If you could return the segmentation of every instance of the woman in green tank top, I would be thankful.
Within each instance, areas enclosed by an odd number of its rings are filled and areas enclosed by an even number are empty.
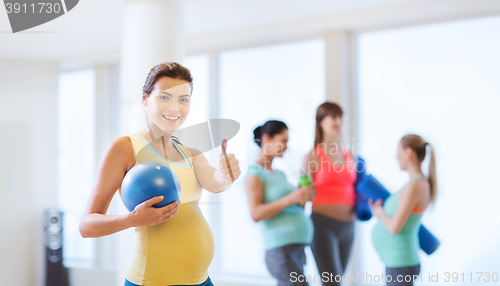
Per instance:
[[[304,272],[305,257],[304,248],[313,240],[313,225],[310,217],[305,215],[300,202],[306,202],[312,195],[312,186],[306,186],[298,188],[288,183],[284,172],[272,169],[272,162],[277,157],[282,157],[287,148],[288,134],[288,128],[284,122],[273,120],[269,120],[262,126],[257,127],[254,131],[254,139],[261,149],[257,161],[249,166],[245,179],[245,184],[251,218],[260,224],[264,236],[265,262],[270,273],[278,282],[278,286],[308,286]]]
[[[410,181],[399,191],[389,196],[384,203],[380,199],[375,202],[369,201],[373,215],[380,218],[372,231],[372,240],[375,248],[386,266],[386,277],[387,285],[413,285],[413,281],[417,279],[420,269],[418,232],[422,215],[429,203],[435,201],[436,191],[435,159],[432,147],[417,135],[410,134],[403,137],[398,145],[397,157],[401,169],[409,173]],[[425,157],[427,145],[430,149],[429,179],[426,179],[422,173],[421,164]]]

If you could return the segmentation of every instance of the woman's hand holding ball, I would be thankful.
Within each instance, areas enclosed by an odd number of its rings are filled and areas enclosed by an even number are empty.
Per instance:
[[[153,205],[162,201],[164,196],[159,196],[148,200],[142,203],[137,205],[133,211],[128,214],[131,220],[132,227],[146,226],[151,225],[156,225],[164,222],[171,218],[178,210],[179,205],[180,205],[178,201],[175,201],[170,204],[160,208],[153,207]]]

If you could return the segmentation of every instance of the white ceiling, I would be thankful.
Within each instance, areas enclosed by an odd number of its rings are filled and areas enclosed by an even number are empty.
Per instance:
[[[0,5],[0,58],[7,59],[54,60],[68,60],[72,58],[98,54],[105,58],[109,55],[119,53],[121,33],[121,14],[124,0],[81,0],[76,7],[67,14],[47,23],[23,32],[12,34],[4,5]],[[382,9],[423,2],[427,4],[430,0],[358,0],[354,1],[338,0],[241,0],[184,0],[184,13],[185,29],[187,38],[194,38],[214,34],[234,31],[256,27],[264,27],[308,19],[326,19],[340,15],[349,15],[356,11],[365,11],[369,9]],[[453,0],[457,3],[478,3],[477,0]],[[500,4],[500,0],[482,0],[482,4],[495,3]],[[452,3],[448,0],[432,0],[436,5],[442,2]]]
[[[247,28],[252,26],[256,26],[279,23],[297,19],[302,19],[362,9],[379,6],[384,6],[409,2],[416,2],[422,0],[308,0],[255,0],[251,1],[217,0],[187,0],[185,6],[185,16],[187,20],[186,28],[189,35],[196,34],[210,33],[229,29]],[[206,19],[201,21],[189,22],[196,19]]]

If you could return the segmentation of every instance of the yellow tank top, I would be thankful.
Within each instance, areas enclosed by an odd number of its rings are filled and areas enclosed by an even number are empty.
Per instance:
[[[167,160],[156,152],[140,134],[129,135],[136,157],[136,164],[148,161],[156,161],[166,164],[175,172],[179,179],[181,187],[180,205],[177,212],[168,220],[160,224],[152,226],[142,226],[135,229],[137,242],[132,264],[127,274],[126,279],[135,284],[160,286],[169,285],[178,285],[201,284],[208,278],[208,268],[213,258],[214,252],[214,241],[212,233],[198,205],[202,189],[195,175],[190,152],[187,148],[173,141],[174,145],[184,158],[184,163],[178,163]]]

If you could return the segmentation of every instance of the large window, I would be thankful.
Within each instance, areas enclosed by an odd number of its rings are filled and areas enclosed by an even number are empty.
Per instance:
[[[95,72],[91,69],[62,73],[59,78],[58,135],[59,152],[58,156],[59,174],[59,205],[65,214],[64,219],[64,262],[71,265],[78,264],[92,265],[95,261],[95,240],[81,238],[78,228],[79,221],[83,212],[87,200],[94,181],[95,135],[95,111],[94,107],[95,93]]]
[[[500,139],[496,126],[500,120],[500,85],[498,68],[500,64],[500,17],[494,17],[367,33],[359,36],[359,128],[360,141],[364,146],[364,155],[369,171],[392,192],[396,191],[410,178],[400,169],[395,157],[397,144],[404,134],[413,133],[420,135],[435,147],[437,167],[438,193],[436,205],[424,213],[423,222],[443,243],[436,253],[430,256],[420,252],[422,266],[421,275],[437,274],[444,279],[445,272],[473,274],[473,283],[467,275],[465,285],[490,285],[476,272],[498,272],[500,252],[500,212],[498,206],[500,193],[495,180],[499,170],[497,163],[500,159],[500,153],[495,146]],[[359,270],[374,273],[383,273],[383,266],[371,243],[371,232],[375,220],[362,224],[362,232],[357,234]],[[428,171],[427,162],[424,162],[424,175]]]
[[[305,153],[312,147],[314,139],[314,121],[316,109],[325,99],[324,88],[324,44],[322,40],[299,42],[224,52],[220,54],[220,100],[219,105],[220,117],[238,120],[241,130],[228,144],[228,151],[237,154],[243,177],[247,170],[248,164],[255,160],[260,150],[253,140],[253,129],[271,119],[284,121],[289,126],[289,148],[282,159],[276,159],[273,167],[284,171],[290,183],[296,185],[298,181],[300,161]],[[221,270],[225,273],[243,275],[268,276],[264,258],[263,240],[260,227],[250,217],[243,179],[238,179],[228,191],[221,194],[219,210],[219,226],[221,231],[218,240],[217,254],[221,262]],[[313,259],[309,254],[307,271],[314,271],[311,263]]]
[[[206,122],[207,119],[213,117],[210,113],[210,107],[209,94],[210,90],[209,75],[209,59],[208,55],[197,55],[184,58],[182,64],[189,69],[193,77],[193,92],[191,98],[190,111],[188,116],[181,128],[185,128],[199,123]],[[202,212],[213,230],[213,219],[211,215],[211,210],[212,194],[205,190],[203,190],[199,205]],[[216,161],[214,165],[214,153],[218,154],[216,149],[203,153],[211,162],[213,166],[217,166]]]
[[[190,111],[187,119],[183,124],[182,128],[205,121],[210,116],[209,111],[210,110],[208,96],[209,98],[209,57],[206,55],[197,55],[184,58],[182,64],[189,69],[193,77],[193,93],[191,98]]]

